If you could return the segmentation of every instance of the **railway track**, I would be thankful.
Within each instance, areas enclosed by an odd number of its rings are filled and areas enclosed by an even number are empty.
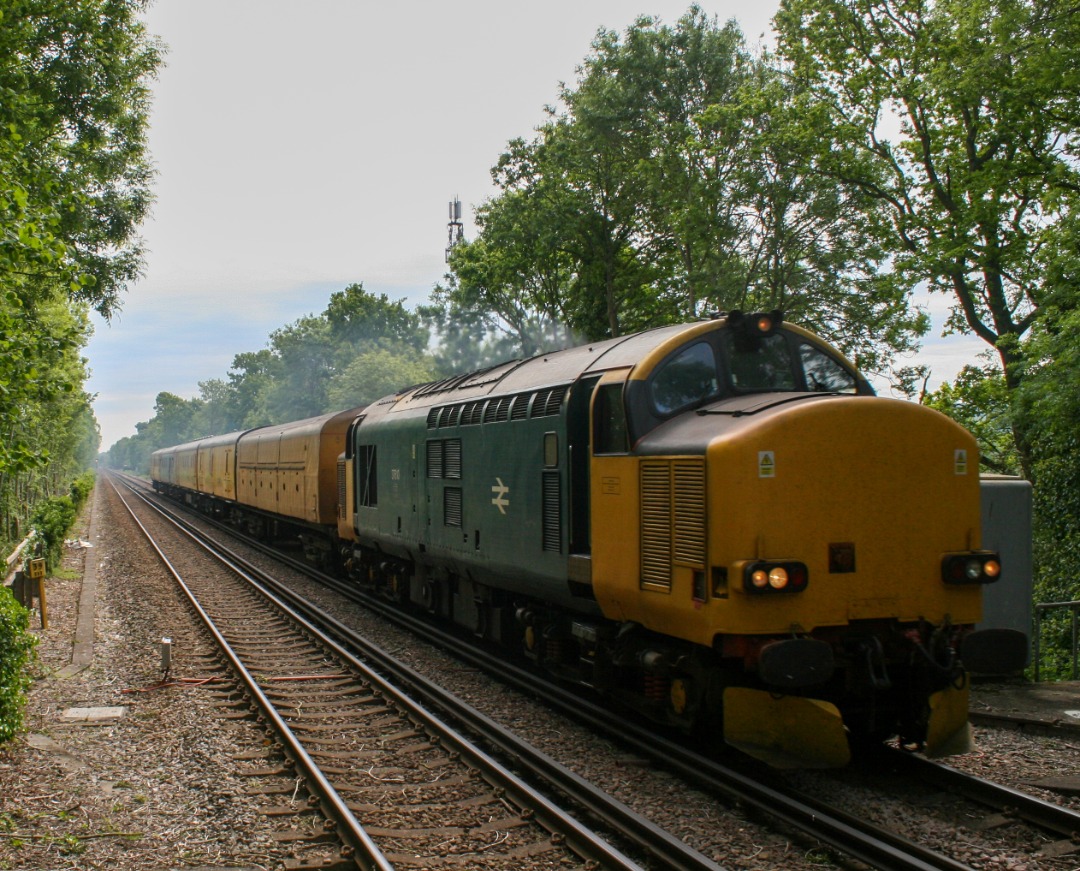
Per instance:
[[[191,536],[142,498],[129,500],[120,494],[132,516],[182,588],[244,688],[244,700],[272,733],[302,780],[311,806],[326,816],[325,830],[342,840],[340,866],[368,869],[415,867],[519,868],[565,866],[598,869],[639,869],[638,865],[407,695],[389,680],[319,630],[223,554],[201,545],[219,564],[191,563],[182,576],[165,551],[190,546]],[[718,867],[712,864],[674,867]]]
[[[964,864],[857,817],[853,817],[758,773],[745,773],[703,757],[674,742],[664,741],[650,728],[642,729],[617,715],[511,665],[502,658],[474,649],[463,650],[455,636],[361,594],[337,580],[321,575],[321,581],[335,586],[344,594],[382,612],[385,619],[402,624],[485,671],[493,674],[533,695],[543,696],[546,702],[604,734],[615,736],[637,753],[674,771],[677,775],[701,789],[805,832],[811,840],[828,844],[837,851],[877,868],[965,868]],[[1066,853],[1070,832],[1080,830],[1080,815],[1009,790],[996,795],[986,785],[967,791],[983,804],[994,808],[1005,798],[1011,823],[1024,818],[1032,825],[1057,833],[1059,850]],[[453,711],[454,700],[443,698],[431,702],[442,710]],[[953,772],[952,791],[960,791],[961,772]],[[295,566],[310,574],[311,568],[298,562]],[[506,752],[522,754],[521,747]],[[282,556],[274,550],[276,560]]]

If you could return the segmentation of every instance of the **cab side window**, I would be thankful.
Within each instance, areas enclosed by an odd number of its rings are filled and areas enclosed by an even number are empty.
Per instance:
[[[660,416],[665,417],[717,395],[719,388],[716,359],[712,347],[704,342],[699,342],[684,349],[659,367],[651,379],[650,390],[653,406]]]
[[[629,449],[628,436],[622,383],[603,385],[597,389],[594,399],[594,454],[626,453]]]
[[[837,360],[812,345],[800,343],[799,348],[807,389],[812,392],[826,392],[855,394],[857,390],[857,383],[854,375],[850,372]]]

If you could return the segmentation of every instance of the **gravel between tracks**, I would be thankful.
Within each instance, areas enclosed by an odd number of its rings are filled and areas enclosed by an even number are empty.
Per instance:
[[[41,674],[30,695],[26,733],[0,751],[0,869],[207,869],[212,868],[283,869],[297,859],[296,847],[275,838],[283,825],[260,811],[283,800],[250,795],[240,756],[263,748],[266,736],[250,722],[229,720],[205,687],[149,689],[161,679],[156,643],[166,634],[175,640],[174,676],[210,677],[190,616],[158,563],[116,504],[107,486],[100,486],[94,498],[98,536],[93,548],[69,548],[62,576],[48,580],[49,629],[40,633]],[[659,821],[729,869],[809,869],[832,865],[826,850],[765,828],[738,809],[718,803],[543,708],[351,606],[337,604],[338,615],[421,672],[439,674],[444,685],[581,774],[600,783],[628,804]],[[1080,772],[1080,751],[1067,742],[979,730],[980,750],[955,762],[965,770],[1033,791],[1024,782]],[[1023,846],[943,827],[929,835],[943,847],[970,840],[964,859],[977,868],[1035,871],[1080,868],[1080,857],[1039,861]],[[83,562],[96,560],[98,581],[94,664],[71,678],[59,679],[54,675],[71,660]],[[919,813],[870,789],[854,789],[850,798],[854,812],[902,823],[907,815],[918,825]],[[73,725],[62,720],[65,709],[95,706],[126,706],[125,717],[99,725]],[[89,518],[82,518],[79,533],[85,541]],[[337,598],[321,590],[324,607]]]

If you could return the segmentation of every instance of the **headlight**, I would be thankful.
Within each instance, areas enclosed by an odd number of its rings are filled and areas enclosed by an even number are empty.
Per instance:
[[[942,562],[942,581],[947,584],[985,584],[995,582],[1001,575],[1001,563],[999,554],[987,551],[944,555]]]
[[[803,563],[789,561],[777,562],[758,561],[747,564],[744,569],[744,589],[752,594],[801,592],[806,588],[808,581],[808,569]]]

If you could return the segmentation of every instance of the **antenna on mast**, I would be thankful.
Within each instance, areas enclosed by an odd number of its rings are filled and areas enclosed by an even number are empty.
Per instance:
[[[462,215],[462,207],[459,198],[455,195],[454,199],[449,204],[448,244],[445,253],[445,258],[448,263],[453,248],[464,241],[463,232],[463,225],[461,221]]]

